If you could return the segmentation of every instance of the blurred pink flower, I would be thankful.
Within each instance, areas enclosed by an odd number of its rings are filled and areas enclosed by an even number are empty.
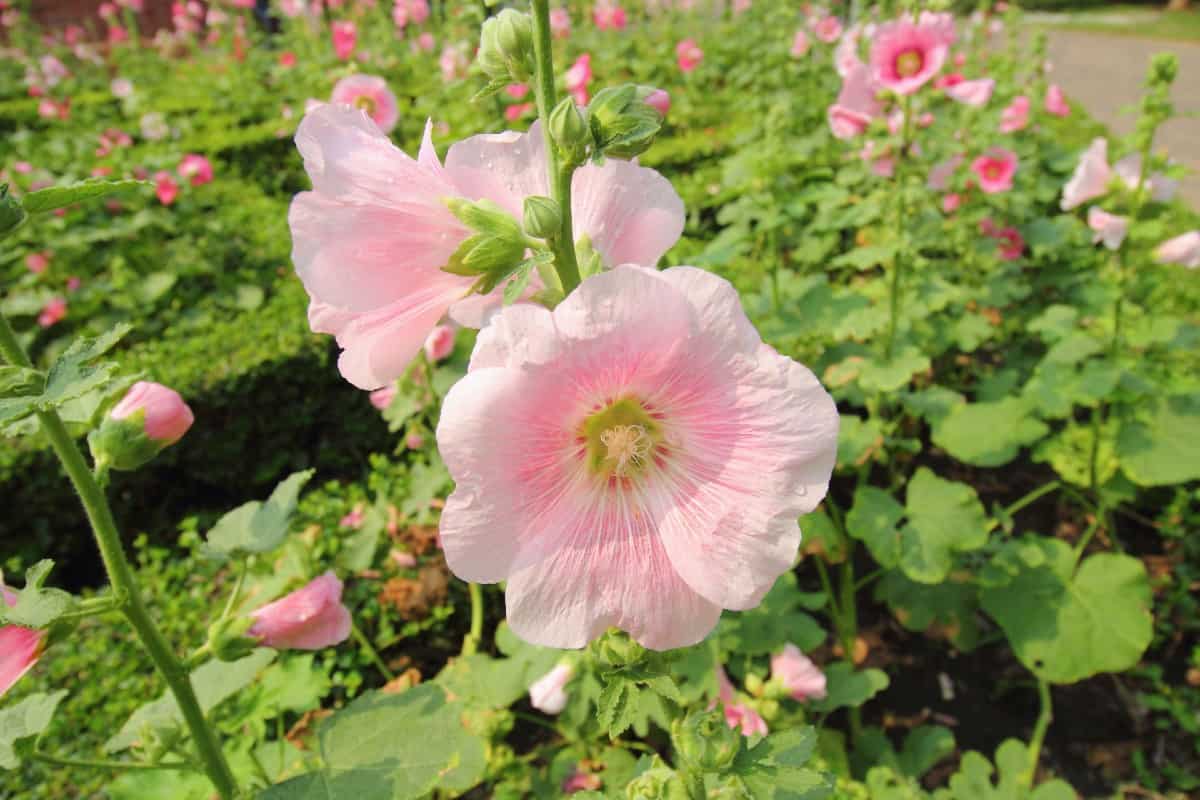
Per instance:
[[[647,95],[644,102],[656,110],[665,119],[669,112],[671,104],[670,94],[663,89],[655,89]]]
[[[449,83],[465,77],[470,64],[465,47],[459,44],[445,46],[439,58],[439,67],[441,71],[443,81]]]
[[[1155,259],[1161,263],[1168,263],[1179,264],[1188,268],[1193,269],[1200,267],[1200,230],[1188,232],[1162,243],[1154,252]]]
[[[689,73],[696,69],[703,60],[704,54],[696,41],[692,38],[688,38],[678,43],[676,49],[677,63],[681,71],[685,73]]]
[[[821,699],[826,696],[826,678],[823,672],[793,644],[789,642],[784,646],[783,651],[771,657],[771,677],[780,679],[784,687],[795,700],[802,701],[810,698]]]
[[[67,315],[68,305],[66,300],[61,297],[54,297],[43,307],[38,316],[37,323],[40,327],[48,328],[56,324],[60,321]]]
[[[110,90],[114,97],[121,99],[125,99],[133,95],[134,88],[132,82],[124,78],[114,78],[110,84]]]
[[[1093,243],[1103,242],[1104,246],[1111,250],[1119,249],[1126,235],[1128,228],[1128,218],[1110,214],[1097,206],[1093,206],[1088,209],[1087,223],[1094,233]]]
[[[397,386],[393,383],[370,392],[369,397],[370,403],[377,409],[384,410],[390,406],[398,392]]]
[[[395,549],[389,551],[389,558],[398,568],[405,569],[409,569],[415,567],[418,563],[413,554]]]
[[[36,664],[45,646],[45,633],[16,625],[0,625],[0,698],[4,695]],[[4,585],[2,573],[0,575],[0,597],[8,608],[17,604],[18,595]]]
[[[301,122],[295,138],[315,190],[295,196],[289,214],[295,267],[311,298],[309,321],[315,331],[335,334],[344,351],[338,365],[346,379],[363,389],[377,389],[400,375],[450,307],[454,320],[477,327],[484,308],[498,298],[472,297],[459,305],[476,279],[447,273],[441,269],[470,233],[447,208],[445,198],[490,199],[520,221],[526,195],[549,195],[540,125],[523,134],[513,132],[477,136],[450,146],[444,166],[438,161],[428,125],[416,160],[399,150],[360,112],[330,103],[311,111]],[[606,159],[604,166],[588,165],[576,171],[573,181],[573,215],[576,237],[587,233],[608,266],[628,262],[652,265],[679,237],[684,219],[683,205],[668,181],[651,170],[617,159]]]
[[[456,332],[455,326],[448,324],[440,324],[430,332],[423,345],[423,350],[426,357],[432,363],[440,362],[450,356],[454,349]]]
[[[115,4],[111,2],[102,2],[97,9],[97,13],[100,18],[106,20],[110,20],[116,17],[118,12]]]
[[[423,437],[419,433],[411,432],[406,435],[405,442],[406,447],[413,450],[418,450],[424,447],[425,441]]]
[[[859,156],[876,176],[890,178],[894,176],[896,160],[888,146],[878,147],[874,141],[867,140],[860,151]]]
[[[577,766],[573,772],[563,781],[561,789],[564,794],[572,794],[584,791],[599,791],[604,785],[599,775],[582,770]]]
[[[835,102],[827,111],[827,116],[833,135],[840,139],[848,139],[864,134],[872,120],[882,112],[882,106],[877,98],[878,90],[871,77],[869,69],[864,65],[860,64],[845,75],[840,92]]]
[[[1022,255],[1025,245],[1023,238],[1018,230],[1013,226],[999,227],[989,218],[985,218],[979,224],[980,233],[995,240],[998,247],[997,254],[1000,259],[1007,261],[1016,260]]]
[[[330,102],[362,110],[379,128],[383,133],[390,133],[396,126],[399,116],[398,104],[395,96],[389,89],[385,80],[381,77],[363,74],[354,74],[341,79],[335,85],[331,94]]]
[[[953,72],[940,75],[934,80],[933,86],[937,89],[945,89],[956,86],[962,83],[967,79],[959,72]]]
[[[571,20],[569,11],[565,8],[559,7],[552,8],[549,16],[551,31],[554,38],[565,38],[570,35],[571,25]]]
[[[942,191],[947,188],[952,177],[964,160],[962,155],[956,154],[950,158],[935,165],[929,172],[926,183],[927,187],[936,191]]]
[[[284,16],[290,18],[296,18],[305,14],[307,10],[307,5],[306,0],[280,0],[279,7]]]
[[[600,30],[623,30],[627,23],[626,13],[622,6],[613,0],[598,0],[593,7],[593,20],[596,27]]]
[[[264,646],[280,649],[316,650],[338,644],[349,637],[352,623],[349,610],[341,603],[343,584],[332,572],[326,572],[302,588],[256,610],[251,615],[256,620],[247,635],[259,638]]]
[[[334,21],[331,26],[331,36],[336,57],[341,60],[348,60],[354,53],[357,42],[357,30],[353,21]]]
[[[163,205],[168,206],[172,204],[178,196],[180,187],[173,179],[169,172],[159,171],[154,175],[155,185],[155,194],[158,199]]]
[[[814,33],[819,40],[826,43],[831,43],[837,41],[841,36],[843,32],[843,27],[841,21],[836,16],[830,15],[825,15],[814,23],[813,28]]]
[[[1155,202],[1169,202],[1175,195],[1179,187],[1179,181],[1167,177],[1161,173],[1153,173],[1145,178],[1145,187],[1149,189],[1151,199]],[[1136,190],[1141,175],[1142,158],[1140,153],[1134,152],[1121,159],[1113,165],[1113,170],[1131,190]]]
[[[962,196],[957,193],[947,193],[942,199],[941,207],[945,214],[952,214],[960,208],[963,201]]]
[[[807,54],[810,48],[810,44],[809,39],[805,31],[801,29],[795,32],[789,52],[790,56],[794,58],[802,58]]]
[[[717,666],[718,695],[727,726],[732,729],[740,729],[744,736],[765,735],[769,733],[768,727],[765,721],[758,712],[745,703],[737,703],[734,688],[722,667]]]
[[[1048,86],[1044,103],[1046,111],[1056,116],[1065,117],[1070,115],[1071,111],[1070,106],[1065,97],[1060,87],[1056,84],[1052,84]]]
[[[71,292],[77,291],[81,287],[82,283],[80,278],[76,276],[72,276],[67,279],[66,286],[67,290]]]
[[[839,75],[844,79],[864,62],[859,58],[858,49],[859,41],[862,35],[862,28],[856,25],[846,31],[834,52],[834,64]]]
[[[86,34],[85,29],[78,25],[72,24],[68,24],[64,29],[64,42],[68,45],[73,46],[82,42]]]
[[[438,447],[456,485],[440,517],[442,544],[449,567],[462,579],[487,583],[506,580],[507,619],[516,635],[537,645],[579,648],[611,626],[621,627],[645,647],[662,650],[693,645],[713,630],[722,610],[756,607],[779,575],[791,568],[801,536],[794,520],[822,500],[835,462],[838,420],[835,404],[809,370],[763,344],[730,283],[704,270],[679,266],[662,272],[628,265],[589,277],[552,311],[531,304],[506,306],[480,332],[467,375],[448,391],[437,431]]]
[[[1029,125],[1031,104],[1028,97],[1024,95],[1019,95],[1002,111],[999,129],[1002,133],[1010,133],[1022,130]]]
[[[561,713],[567,705],[568,696],[564,688],[574,675],[574,670],[569,664],[560,663],[533,683],[529,688],[530,704],[536,709],[544,713],[554,715]]]
[[[40,274],[46,271],[50,263],[50,253],[47,251],[29,253],[25,259],[25,264],[28,270],[35,274]]]
[[[18,161],[13,164],[13,170],[19,174],[30,174],[33,170],[33,166],[28,162],[22,161]]]
[[[193,187],[208,184],[213,180],[213,168],[210,161],[202,155],[196,154],[185,154],[177,168],[178,174],[183,178],[188,180]]]
[[[504,91],[511,97],[516,100],[522,100],[528,95],[530,88],[528,84],[522,83],[517,83],[506,86]]]
[[[1013,179],[1018,167],[1018,157],[1012,150],[997,147],[993,147],[984,154],[976,158],[971,164],[971,169],[976,175],[981,189],[984,193],[991,194],[1000,193],[1010,190],[1013,185]]]
[[[566,72],[564,78],[567,90],[573,97],[577,105],[583,106],[588,103],[589,96],[587,87],[593,76],[590,53],[582,53]]]
[[[530,102],[525,103],[515,104],[506,107],[504,113],[505,117],[508,122],[515,122],[528,113],[534,111],[534,104]]]
[[[933,78],[942,67],[947,55],[949,43],[945,40],[943,31],[935,25],[914,25],[909,19],[903,18],[881,25],[874,38],[871,49],[872,77],[877,84],[900,95],[912,94]]]
[[[107,34],[107,40],[110,45],[122,44],[129,40],[129,36],[128,32],[123,26],[114,24],[109,27]]]
[[[357,529],[361,527],[365,520],[365,513],[361,503],[353,507],[351,511],[344,515],[339,522],[339,527],[350,529]]]
[[[142,414],[143,428],[147,437],[166,447],[180,440],[194,422],[193,412],[180,395],[174,390],[161,384],[147,381],[137,381],[108,414],[111,418],[119,420],[128,418],[138,413]]]
[[[1060,206],[1062,210],[1068,211],[1106,193],[1113,174],[1107,159],[1107,140],[1103,138],[1096,138],[1082,155],[1072,176],[1065,185]]]
[[[289,69],[295,66],[297,62],[297,57],[295,53],[291,51],[283,51],[278,58],[278,62],[284,69]]]
[[[994,79],[985,78],[975,80],[965,81],[946,87],[945,94],[957,102],[972,107],[981,107],[987,104],[992,95],[995,85]]]

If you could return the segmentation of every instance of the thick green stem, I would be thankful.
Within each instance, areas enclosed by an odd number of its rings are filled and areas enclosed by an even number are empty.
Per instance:
[[[1028,747],[1029,759],[1027,771],[1024,777],[1024,785],[1028,788],[1032,788],[1036,775],[1044,740],[1048,729],[1053,719],[1052,698],[1049,683],[1039,678],[1038,686],[1040,705],[1040,712]]]
[[[230,800],[237,794],[237,783],[229,767],[217,735],[209,725],[200,706],[186,670],[150,616],[134,574],[124,553],[116,526],[106,498],[58,414],[54,410],[38,412],[39,422],[81,500],[92,528],[110,582],[115,603],[130,623],[175,699],[192,736],[193,742],[208,775],[223,800]],[[25,367],[32,367],[5,316],[0,312],[0,351],[10,363]]]
[[[389,681],[395,680],[396,677],[394,673],[387,665],[377,650],[366,635],[360,629],[357,624],[352,621],[351,626],[351,633],[353,637],[359,645],[385,677]]]
[[[548,176],[553,198],[558,205],[561,213],[560,233],[550,241],[555,254],[555,267],[563,286],[563,292],[569,294],[580,282],[580,275],[575,253],[571,201],[572,168],[564,169],[549,129],[550,113],[557,103],[549,15],[549,0],[532,0],[534,36],[535,72],[534,86],[537,109],[541,124],[547,161]]]
[[[482,640],[483,618],[483,605],[482,590],[479,584],[472,582],[468,584],[471,605],[471,619],[469,631],[463,642],[462,655],[469,655],[476,652]]]
[[[897,208],[895,233],[897,244],[896,254],[893,259],[891,279],[889,287],[889,320],[885,343],[885,358],[890,361],[893,356],[898,322],[901,311],[900,297],[902,286],[901,282],[906,248],[905,224],[907,215],[906,156],[911,140],[911,96],[905,95],[902,106],[903,124],[900,151],[896,160]]]

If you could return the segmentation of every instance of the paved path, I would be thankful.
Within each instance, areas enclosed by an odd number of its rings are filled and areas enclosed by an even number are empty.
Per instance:
[[[1049,42],[1049,57],[1053,65],[1051,76],[1073,100],[1080,102],[1089,112],[1119,135],[1131,133],[1137,116],[1122,110],[1138,102],[1151,55],[1169,50],[1179,57],[1180,71],[1174,86],[1173,97],[1178,112],[1194,112],[1197,117],[1173,120],[1162,129],[1156,141],[1157,149],[1165,148],[1172,157],[1189,167],[1193,173],[1182,183],[1181,196],[1195,208],[1200,209],[1200,44],[1068,31],[1051,30]]]

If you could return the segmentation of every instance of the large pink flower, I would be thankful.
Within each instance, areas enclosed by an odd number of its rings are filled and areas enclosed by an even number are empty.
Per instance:
[[[611,626],[621,627],[648,648],[666,649],[696,644],[713,629],[722,610],[756,607],[778,576],[791,567],[801,537],[795,518],[816,506],[825,494],[835,457],[838,421],[835,404],[809,370],[764,345],[742,309],[736,290],[726,281],[697,268],[677,267],[660,273],[627,265],[587,279],[552,312],[536,305],[507,306],[480,333],[468,373],[446,396],[437,434],[439,448],[456,484],[441,518],[441,540],[450,568],[465,581],[505,582],[508,622],[520,637],[540,645],[578,649]]]
[[[882,107],[877,97],[879,87],[874,83],[869,70],[865,65],[859,64],[850,70],[845,76],[841,90],[834,104],[827,109],[827,116],[833,135],[840,139],[848,139],[863,134],[869,126],[872,119],[881,113]]]
[[[398,122],[399,114],[396,97],[389,89],[385,80],[381,77],[363,74],[354,74],[341,79],[335,84],[331,96],[331,103],[351,106],[362,109],[384,133],[390,133]]]
[[[991,194],[1009,191],[1013,185],[1013,179],[1018,167],[1018,157],[1012,150],[995,147],[977,158],[971,163],[971,170],[975,173],[981,189],[984,193]]]
[[[0,626],[0,698],[35,665],[44,647],[45,632],[14,625]],[[18,595],[3,585],[3,576],[0,574],[0,597],[9,608],[17,603]]]
[[[873,76],[877,83],[901,95],[912,94],[930,80],[942,68],[947,55],[949,44],[940,25],[930,24],[913,24],[909,19],[900,19],[881,26],[875,37],[870,54]]]
[[[255,622],[248,632],[249,636],[258,638],[264,646],[280,649],[294,649],[315,650],[338,644],[350,636],[352,624],[349,610],[341,603],[343,583],[331,572],[327,572],[309,582],[306,586],[252,612]]]
[[[489,199],[520,220],[525,196],[549,194],[540,129],[474,137],[451,146],[443,166],[437,159],[428,128],[416,160],[395,147],[360,110],[331,104],[314,109],[302,121],[295,138],[315,190],[297,195],[289,212],[295,267],[310,296],[309,322],[315,331],[334,334],[344,351],[338,364],[343,375],[360,389],[375,389],[400,376],[438,322],[467,293],[474,280],[441,270],[469,232],[445,206],[445,198]],[[573,181],[573,215],[576,237],[587,233],[607,264],[635,263],[653,266],[682,233],[684,208],[669,182],[653,171],[622,160],[607,159],[603,166],[589,165],[576,171]],[[472,297],[455,318],[476,328],[483,298]]]
[[[1113,174],[1107,159],[1107,139],[1096,137],[1081,157],[1072,176],[1064,187],[1061,208],[1065,211],[1071,210],[1090,200],[1106,193]]]

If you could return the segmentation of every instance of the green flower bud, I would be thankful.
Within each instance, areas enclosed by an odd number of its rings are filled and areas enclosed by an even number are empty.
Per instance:
[[[481,29],[480,43],[477,56],[477,62],[482,70],[489,78],[506,80],[509,76],[508,65],[498,42],[499,20],[493,16],[484,22]]]
[[[597,660],[601,665],[611,669],[617,669],[638,664],[645,660],[647,653],[646,649],[636,642],[625,633],[615,629],[609,629],[593,645],[593,652]]]
[[[746,677],[744,683],[746,689],[748,693],[755,697],[760,697],[763,695],[764,683],[761,677],[754,673],[749,673]]]
[[[525,232],[531,236],[544,239],[556,237],[561,232],[562,216],[559,206],[553,199],[541,196],[529,196],[524,200],[523,217],[523,225]]]
[[[686,789],[682,781],[676,773],[666,766],[659,764],[633,778],[626,786],[626,800],[689,800]]]
[[[505,9],[498,16],[497,42],[511,69],[515,68],[523,71],[524,77],[513,73],[520,80],[524,80],[533,75],[533,28],[531,15],[511,9]]]
[[[442,269],[456,275],[481,277],[474,290],[484,294],[489,293],[521,265],[528,243],[519,223],[506,210],[487,200],[473,202],[457,198],[447,198],[443,201],[456,217],[476,233],[464,240]]]
[[[672,726],[671,736],[676,751],[681,759],[688,767],[697,772],[718,771],[725,769],[735,760],[741,746],[741,733],[726,724],[723,713],[718,709],[708,711],[691,712],[684,719],[675,721]]]
[[[607,88],[598,92],[589,105],[590,125],[599,150],[602,154],[618,158],[632,158],[642,153],[652,144],[662,125],[662,116],[657,109],[645,102],[652,90],[630,84]]]
[[[1149,82],[1168,85],[1174,82],[1178,73],[1178,56],[1173,53],[1159,53],[1152,57]]]
[[[209,649],[218,660],[226,662],[236,661],[248,655],[259,646],[259,641],[255,638],[247,636],[247,632],[254,623],[254,619],[247,617],[220,619],[209,628],[207,642]]]
[[[557,104],[550,114],[549,121],[549,132],[564,162],[571,167],[580,165],[587,159],[589,150],[593,144],[586,111],[578,107],[571,97],[566,97]]]
[[[10,195],[8,191],[8,184],[0,184],[0,235],[6,234],[16,229],[28,218],[26,213],[18,200]]]

